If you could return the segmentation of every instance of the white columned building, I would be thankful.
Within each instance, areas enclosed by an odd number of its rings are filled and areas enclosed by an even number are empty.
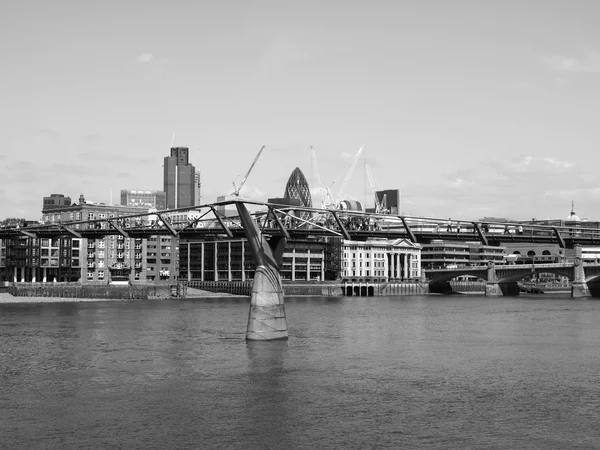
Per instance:
[[[365,241],[344,240],[342,251],[342,268],[341,275],[343,279],[351,280],[368,279],[372,281],[409,280],[421,278],[421,246],[404,239],[387,240],[383,239],[373,239]]]

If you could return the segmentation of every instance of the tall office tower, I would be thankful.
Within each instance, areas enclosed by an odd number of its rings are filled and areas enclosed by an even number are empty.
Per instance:
[[[201,173],[198,169],[195,173],[195,204],[200,206],[201,202]]]
[[[170,150],[170,156],[164,158],[164,191],[166,194],[166,205],[167,209],[171,209],[195,205],[195,191],[196,193],[195,178],[196,174],[195,167],[189,163],[189,148],[185,147],[172,147]]]

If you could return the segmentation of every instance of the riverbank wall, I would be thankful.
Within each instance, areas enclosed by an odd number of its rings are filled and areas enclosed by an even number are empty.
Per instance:
[[[284,281],[283,284],[284,295],[292,296],[297,295],[332,296],[338,296],[343,295],[342,288],[339,282],[334,281],[330,282],[298,282]],[[252,280],[247,281],[218,282],[210,281],[196,281],[182,282],[186,287],[216,293],[224,293],[236,295],[243,295],[250,296],[252,287]]]
[[[68,298],[105,299],[118,299],[122,300],[133,299],[167,298],[183,296],[183,294],[178,295],[179,290],[177,286],[167,285],[156,285],[152,284],[134,285],[84,284],[74,283],[14,283],[3,288],[2,291],[16,297]]]
[[[0,287],[0,291],[16,297],[93,299],[114,299],[118,300],[137,299],[142,300],[156,298],[198,298],[210,296],[250,296],[252,287],[252,280],[231,282],[203,282],[199,281],[183,282],[171,285],[165,284],[126,284],[122,285],[104,284],[56,283],[13,283]],[[393,296],[426,295],[429,291],[427,282],[409,281],[382,283],[343,283],[339,281],[323,282],[298,282],[284,281],[283,286],[285,296]]]

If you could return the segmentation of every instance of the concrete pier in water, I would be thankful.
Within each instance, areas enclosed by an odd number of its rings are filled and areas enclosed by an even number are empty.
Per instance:
[[[284,293],[279,270],[279,266],[286,243],[285,237],[271,237],[268,241],[255,222],[242,202],[237,202],[236,206],[256,265],[256,269],[251,293],[250,306],[246,336],[246,340],[256,341],[261,340],[277,340],[288,339],[288,332],[284,302]]]

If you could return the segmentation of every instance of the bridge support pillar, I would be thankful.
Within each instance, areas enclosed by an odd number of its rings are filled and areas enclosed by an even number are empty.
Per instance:
[[[491,296],[489,297],[499,296],[503,296],[503,293],[500,287],[499,283],[493,283],[487,282],[485,286],[485,296]]]
[[[246,336],[246,340],[258,341],[281,340],[288,339],[288,333],[284,302],[284,294],[279,269],[279,265],[285,248],[286,238],[273,237],[268,240],[263,236],[261,231],[242,202],[235,202],[256,266],[256,270],[251,293],[250,306]]]
[[[572,284],[571,297],[574,298],[578,298],[587,297],[591,296],[589,288],[586,282],[585,273],[583,266],[582,260],[579,258],[575,258],[574,265],[574,280]]]
[[[485,296],[502,296],[503,293],[498,282],[497,276],[494,263],[490,261],[488,263],[487,280],[485,288]]]

